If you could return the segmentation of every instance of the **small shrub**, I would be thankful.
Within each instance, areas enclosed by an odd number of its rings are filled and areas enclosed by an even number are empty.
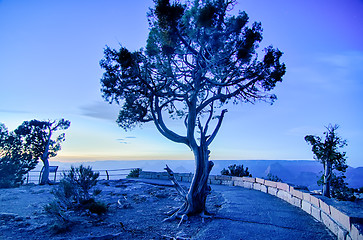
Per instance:
[[[346,189],[334,190],[332,192],[332,197],[338,199],[336,200],[345,201],[350,201],[354,202],[356,200],[356,196],[354,194],[354,190],[353,190],[350,188],[344,188]]]
[[[72,222],[67,214],[68,210],[84,210],[88,209],[91,213],[102,214],[107,211],[107,206],[91,197],[90,190],[92,187],[96,185],[99,173],[94,173],[91,167],[85,167],[82,165],[77,168],[71,167],[71,170],[66,174],[64,174],[57,188],[52,191],[56,199],[44,207],[47,213],[54,217],[54,223],[51,227],[52,230],[57,233],[63,232],[69,230]],[[97,195],[102,191],[97,189],[93,191],[93,196]]]
[[[276,182],[282,182],[282,179],[280,178],[276,175],[274,175],[270,173],[268,173],[266,178],[264,179]]]
[[[339,175],[335,174],[338,172],[333,172],[331,179],[331,186],[330,184],[331,192],[331,197],[341,201],[354,201],[356,200],[356,196],[354,194],[354,189],[348,187],[348,184],[343,180],[346,178],[343,173]],[[324,180],[323,174],[320,179],[317,182],[319,186],[323,186]]]
[[[78,202],[81,200],[85,200],[90,198],[89,190],[94,186],[97,184],[97,178],[99,177],[99,173],[97,173],[93,172],[91,167],[85,167],[81,165],[77,168],[71,167],[71,169],[68,174],[65,175],[63,180],[72,184],[75,185],[75,189],[77,197]]]
[[[356,198],[354,194],[354,189],[348,187],[346,182],[344,180],[346,177],[344,175],[338,176],[337,177],[334,173],[331,182],[331,193],[332,197],[342,201],[355,201]]]
[[[67,210],[65,206],[60,205],[58,201],[52,201],[51,203],[47,204],[44,208],[45,212],[54,217],[54,222],[50,226],[50,228],[53,232],[58,233],[66,232],[66,231],[70,230],[70,229],[72,225],[68,215],[67,214],[66,210]]]
[[[57,189],[53,191],[54,195],[63,202],[67,203],[72,202],[79,203],[82,201],[90,199],[90,194],[89,192],[91,188],[97,184],[97,178],[99,177],[99,173],[93,172],[91,167],[85,167],[81,164],[80,167],[76,168],[72,166],[70,171],[66,174],[64,174],[63,178],[60,182]],[[95,190],[94,193],[96,193],[101,190]]]
[[[243,165],[237,165],[235,164],[233,165],[228,166],[228,169],[225,169],[225,168],[221,171],[221,175],[235,176],[240,177],[246,176],[248,177],[252,177],[252,174],[249,173],[248,168],[247,166],[245,170]]]
[[[138,168],[134,168],[136,169],[132,169],[129,174],[128,174],[126,178],[138,178],[140,173],[142,169]]]
[[[80,198],[77,189],[76,185],[64,179],[62,179],[57,187],[52,192],[53,194],[56,198],[58,203],[67,208],[72,208],[73,204],[77,202],[79,202]]]

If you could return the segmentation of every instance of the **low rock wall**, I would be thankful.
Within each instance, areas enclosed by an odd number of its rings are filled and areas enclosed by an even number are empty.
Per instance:
[[[330,231],[336,235],[339,240],[363,240],[363,232],[359,225],[363,224],[363,218],[357,217],[352,217],[332,205],[328,204],[329,199],[322,196],[298,189],[285,183],[271,181],[259,178],[226,176],[222,175],[210,175],[208,180],[210,184],[232,186],[237,186],[259,191],[275,196],[303,210],[325,225]],[[139,178],[167,180],[169,179],[167,172],[155,172],[141,171]],[[193,177],[193,173],[175,173],[174,175],[177,180],[183,182],[191,182]]]

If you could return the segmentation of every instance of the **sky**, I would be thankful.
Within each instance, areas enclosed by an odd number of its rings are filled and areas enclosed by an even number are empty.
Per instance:
[[[105,45],[118,49],[121,45],[131,50],[137,50],[145,46],[149,29],[146,14],[153,0],[75,0],[0,0],[0,121],[12,131],[24,121],[34,119],[42,120],[64,118],[71,121],[71,126],[66,132],[66,140],[55,160],[67,162],[105,160],[153,160],[194,159],[191,151],[184,145],[171,142],[160,135],[151,123],[127,132],[118,127],[116,121],[119,107],[105,102],[101,97],[100,82],[103,72],[99,65]],[[348,140],[348,146],[343,149],[347,152],[347,164],[354,167],[363,166],[363,10],[363,0],[309,0],[301,1],[279,0],[239,0],[232,12],[246,11],[250,18],[250,22],[257,21],[262,23],[264,38],[260,45],[261,49],[270,45],[279,48],[284,54],[282,60],[286,63],[287,71],[283,81],[273,90],[279,99],[272,105],[265,103],[231,105],[218,135],[210,147],[212,160],[247,160],[251,159],[280,160],[304,160],[313,159],[311,148],[304,140],[305,134],[321,135],[329,123],[341,125],[338,131],[341,137]],[[181,126],[171,121],[171,127],[179,131]]]

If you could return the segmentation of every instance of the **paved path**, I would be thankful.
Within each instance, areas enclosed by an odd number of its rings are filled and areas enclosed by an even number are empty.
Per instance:
[[[310,240],[321,239],[337,239],[323,224],[319,222],[302,210],[278,198],[265,193],[240,187],[232,187],[216,185],[212,185],[213,190],[221,193],[225,200],[220,210],[211,222],[200,232],[192,239],[223,240],[221,239],[232,240],[261,240],[270,239],[297,240],[306,239]],[[154,180],[155,182],[164,183],[171,183],[167,181],[160,181]]]

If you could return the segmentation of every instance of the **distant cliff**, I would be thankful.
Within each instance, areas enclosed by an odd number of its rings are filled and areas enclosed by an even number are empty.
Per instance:
[[[214,164],[211,174],[215,175],[219,175],[222,169],[234,164],[243,164],[244,166],[249,168],[249,172],[252,173],[253,177],[265,177],[270,173],[277,176],[287,183],[306,186],[311,190],[321,189],[316,183],[323,169],[321,164],[319,162],[310,160],[296,160],[292,161],[284,160],[213,160]],[[165,164],[168,164],[170,168],[179,173],[186,172],[194,172],[194,160],[151,160],[147,161],[143,160],[144,161],[96,161],[83,163],[86,165],[90,165],[95,170],[127,168],[141,168],[146,171],[163,171]],[[354,168],[349,166],[346,173],[346,182],[348,182],[349,186],[354,188],[363,187],[363,167]],[[70,168],[71,165],[78,165],[81,163],[73,163],[51,162],[51,165],[56,165],[60,166],[60,170]]]
[[[302,160],[291,161],[283,160],[242,160],[240,161],[213,161],[216,163],[214,171],[215,175],[216,173],[222,167],[218,167],[223,165],[227,166],[233,164],[242,164],[245,166],[247,166],[254,177],[266,177],[269,173],[277,176],[285,182],[290,184],[307,186],[311,190],[321,189],[317,184],[317,180],[320,178],[323,168],[321,164],[316,161]],[[356,188],[363,187],[363,167],[354,168],[349,166],[346,173],[346,181],[349,185],[349,187]]]

